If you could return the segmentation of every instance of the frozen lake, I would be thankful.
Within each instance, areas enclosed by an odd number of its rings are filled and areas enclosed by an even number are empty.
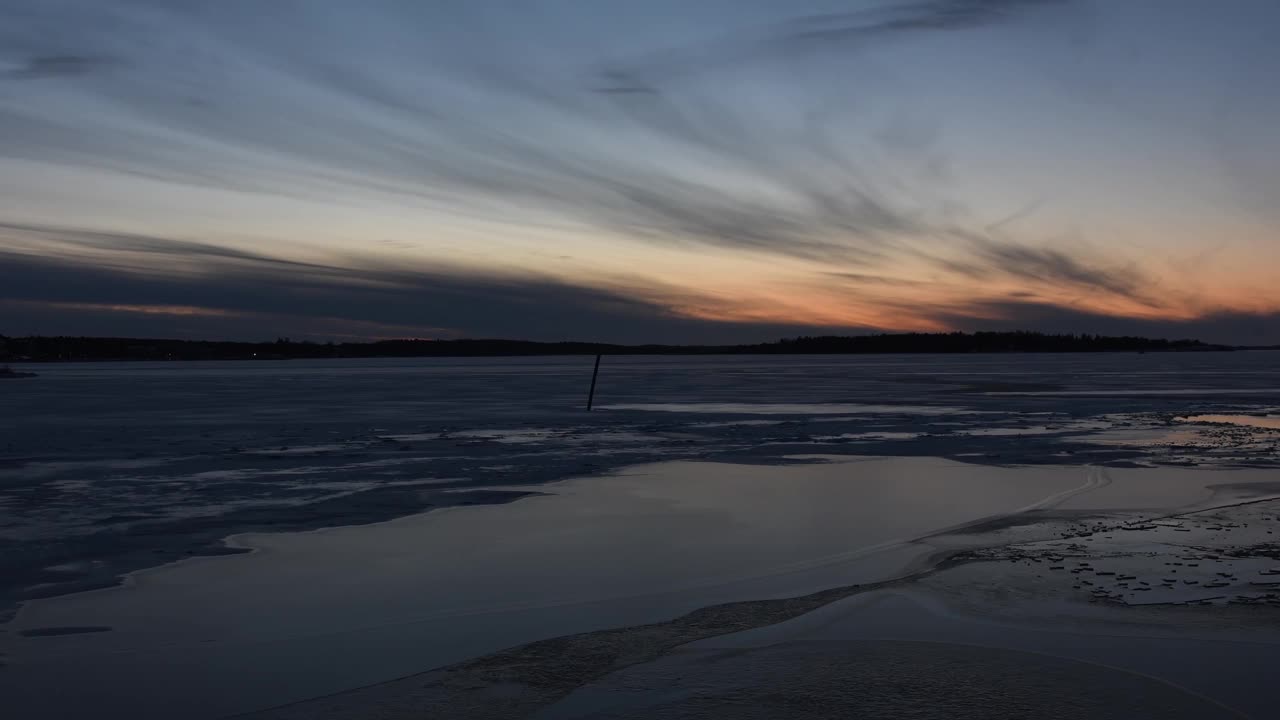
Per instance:
[[[905,541],[941,528],[1018,510],[1089,484],[1085,468],[995,469],[919,457],[785,466],[754,466],[691,462],[638,466],[619,475],[550,484],[545,495],[497,506],[453,508],[379,524],[300,533],[236,535],[234,543],[260,550],[252,555],[201,559],[133,575],[127,586],[32,603],[11,629],[110,627],[112,631],[20,639],[0,680],[7,702],[33,717],[58,717],[93,710],[130,718],[217,717],[369,684],[546,637],[664,620],[704,606],[744,598],[785,597],[856,582],[878,581],[902,572],[923,552]],[[59,698],[55,688],[68,675],[76,678],[76,695]]]
[[[592,357],[204,363],[65,364],[35,367],[41,377],[0,385],[0,598],[6,611],[28,603],[0,636],[0,689],[31,717],[59,717],[93,706],[105,717],[212,717],[371,683],[544,637],[666,619],[708,604],[797,594],[893,577],[923,562],[928,552],[913,540],[952,526],[1058,504],[1083,511],[1182,508],[1207,499],[1211,486],[1280,480],[1273,414],[1280,411],[1280,353],[1241,352],[1184,354],[705,357],[605,357],[594,412],[583,410]],[[78,679],[79,695],[48,702],[69,672]]]

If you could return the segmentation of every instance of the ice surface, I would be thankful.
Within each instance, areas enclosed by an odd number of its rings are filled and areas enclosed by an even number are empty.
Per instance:
[[[1035,478],[1030,466],[1102,467],[1116,477],[1139,465],[1161,474],[1162,482],[1099,487],[1062,504],[1082,512],[1151,508],[1213,497],[1207,486],[1237,484],[1249,468],[1274,473],[1280,465],[1280,436],[1271,427],[1204,417],[1269,419],[1280,374],[1275,352],[1071,355],[604,358],[594,413],[583,409],[593,358],[530,358],[48,365],[33,381],[6,385],[0,413],[0,613],[30,601],[23,628],[53,632],[3,640],[27,648],[4,659],[7,674],[44,652],[143,640],[118,652],[143,653],[146,633],[108,613],[105,599],[185,576],[191,592],[243,599],[225,604],[227,613],[261,596],[246,584],[268,552],[251,555],[227,536],[297,538],[298,571],[334,563],[335,572],[313,574],[295,587],[358,608],[384,603],[389,617],[401,617],[396,593],[375,582],[347,584],[348,566],[413,578],[406,552],[465,558],[469,546],[479,553],[494,525],[477,521],[472,545],[351,544],[347,554],[325,549],[324,537],[395,518],[442,524],[572,501],[559,483],[662,461],[701,461],[768,474],[781,494],[769,498],[781,510],[804,498],[828,515],[805,528],[729,513],[741,499],[722,486],[707,494],[694,516],[725,519],[715,542],[687,541],[726,553],[704,561],[724,570],[725,598],[742,597],[744,588],[782,592],[781,577],[834,582],[827,559],[866,548],[874,521],[841,527],[841,492],[878,492],[874,502],[922,500],[899,495],[918,481],[910,472],[888,485],[822,488],[815,500],[784,481],[816,462],[847,455],[952,458],[980,473]],[[550,584],[581,600],[581,587],[631,597],[634,590],[609,584],[631,574],[671,517],[685,517],[687,498],[628,498],[629,513],[656,503],[663,511],[625,517],[634,534],[610,547],[631,549],[616,566],[583,574],[615,581],[566,580]],[[419,669],[433,662],[430,647],[388,628],[352,642],[401,642],[369,675]],[[316,658],[299,661],[296,677],[275,678],[272,692],[307,694],[319,684],[338,688],[354,678]],[[300,636],[353,628],[318,610],[288,617]],[[171,618],[213,628],[258,622],[211,612]],[[492,625],[493,638],[517,638],[528,617]],[[621,601],[600,623],[635,621],[634,607]],[[981,502],[983,480],[956,481],[956,491]],[[432,590],[445,592],[478,580],[456,574]],[[130,588],[66,595],[115,585],[127,572],[161,567],[129,576]],[[710,597],[677,592],[672,612]],[[83,607],[85,617],[53,617],[52,607]],[[675,591],[685,581],[663,575],[648,582]],[[754,539],[764,526],[776,533],[765,551]],[[211,567],[229,569],[215,586],[202,579]],[[593,507],[605,519],[618,509],[610,501]],[[58,628],[109,627],[110,632],[59,632]],[[932,525],[940,516],[915,508],[913,515]],[[88,672],[107,655],[84,654]],[[688,491],[712,486],[690,475]],[[694,577],[697,555],[681,553]],[[900,510],[881,508],[889,523]],[[573,522],[557,528],[572,537]],[[245,657],[243,645],[226,657]],[[921,496],[936,501],[938,487]]]

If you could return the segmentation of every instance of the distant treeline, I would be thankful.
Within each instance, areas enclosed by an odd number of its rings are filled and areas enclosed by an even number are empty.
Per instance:
[[[859,354],[882,353],[962,353],[1172,351],[1230,350],[1227,346],[1211,345],[1195,340],[1174,340],[1028,332],[920,333],[843,336],[796,337],[763,344],[719,346],[627,345],[577,342],[539,342],[493,339],[428,340],[418,339],[388,340],[364,343],[321,343],[281,338],[269,343],[85,337],[0,337],[0,361],[21,362],[140,360],[233,360],[331,358],[509,356],[624,354],[654,355],[699,354]]]

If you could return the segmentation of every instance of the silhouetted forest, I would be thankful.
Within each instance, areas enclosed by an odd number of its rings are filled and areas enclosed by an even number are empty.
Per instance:
[[[188,340],[74,337],[0,337],[0,361],[19,362],[142,360],[223,360],[404,357],[529,356],[613,354],[653,355],[702,354],[841,354],[908,353],[1123,352],[1231,350],[1229,346],[1211,345],[1195,340],[1174,340],[1028,332],[918,333],[847,336],[796,337],[762,344],[718,346],[629,345],[577,342],[540,342],[494,339],[427,340],[421,339],[386,340],[366,343],[322,343],[281,338],[273,342],[192,341]]]

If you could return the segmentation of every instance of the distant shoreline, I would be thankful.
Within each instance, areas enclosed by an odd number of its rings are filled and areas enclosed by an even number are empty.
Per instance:
[[[1123,350],[1083,350],[1071,351],[1051,350],[919,351],[778,353],[761,351],[725,352],[702,352],[690,350],[675,350],[668,352],[634,352],[627,350],[600,353],[592,352],[530,353],[439,353],[408,355],[325,355],[290,357],[274,356],[242,357],[91,357],[31,359],[4,359],[0,363],[16,365],[29,364],[120,363],[139,362],[170,363],[201,362],[239,362],[250,363],[270,361],[315,360],[412,359],[550,358],[593,357],[598,354],[616,357],[688,357],[739,356],[743,357],[844,355],[854,356],[888,355],[1003,355],[1102,354],[1232,352],[1280,350],[1274,347],[1222,346],[1191,350],[1187,349]]]
[[[1140,352],[1218,352],[1250,349],[1186,339],[1175,340],[1091,335],[1048,334],[1033,332],[991,332],[983,333],[920,333],[786,338],[772,343],[733,345],[629,345],[582,342],[543,342],[497,339],[464,339],[450,340],[416,339],[386,340],[363,343],[322,343],[281,338],[273,342],[251,342],[161,339],[42,336],[16,338],[0,336],[0,363],[225,360],[347,359],[374,358],[583,356],[602,355],[769,355],[1051,353]]]

